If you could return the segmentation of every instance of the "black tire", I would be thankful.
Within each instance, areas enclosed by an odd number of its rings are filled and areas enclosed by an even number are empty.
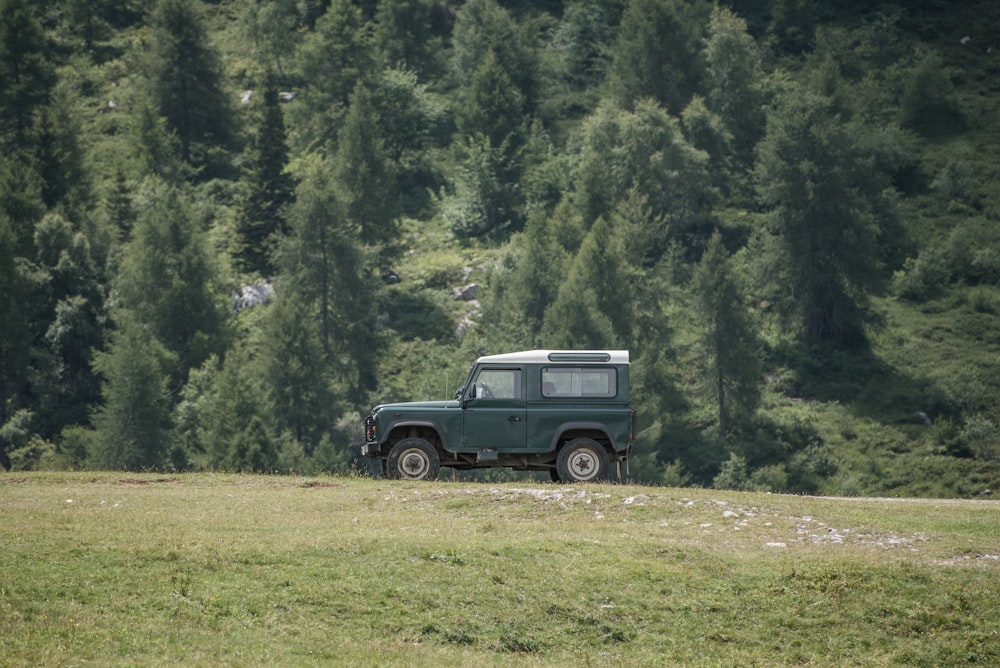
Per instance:
[[[393,479],[416,480],[432,480],[436,478],[440,469],[440,458],[436,450],[429,442],[422,438],[405,438],[396,443],[390,451],[386,463],[386,473],[388,478]]]
[[[549,474],[551,482],[557,483],[561,482],[557,469],[553,468],[549,470]]]
[[[609,467],[609,460],[605,449],[597,442],[589,438],[576,438],[564,445],[557,458],[557,465],[556,469],[559,479],[564,482],[599,482],[607,479]]]

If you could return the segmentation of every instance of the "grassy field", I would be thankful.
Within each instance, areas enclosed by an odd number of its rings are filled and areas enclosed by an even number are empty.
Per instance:
[[[648,487],[389,482],[371,479],[198,475],[71,474],[0,474],[0,665],[398,665],[749,666],[800,665],[927,666],[1000,664],[1000,503],[987,501],[832,499]]]

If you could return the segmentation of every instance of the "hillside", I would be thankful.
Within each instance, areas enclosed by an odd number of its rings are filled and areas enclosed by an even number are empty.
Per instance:
[[[995,665],[1000,659],[1000,641],[995,632],[995,585],[1000,565],[997,502],[957,500],[824,499],[753,493],[630,486],[390,482],[355,478],[278,476],[0,473],[0,542],[0,661],[8,665],[312,665],[501,666],[590,665],[797,665],[882,666]]]
[[[629,471],[632,482],[810,494],[985,497],[1000,490],[1000,128],[997,118],[1000,10],[991,2],[829,3],[770,0],[603,0],[599,2],[191,0],[0,1],[0,465],[15,469],[70,469],[343,472],[368,466],[356,457],[361,418],[375,402],[450,396],[478,354],[537,348],[629,348],[641,431]],[[488,479],[528,479],[521,474],[490,472]]]

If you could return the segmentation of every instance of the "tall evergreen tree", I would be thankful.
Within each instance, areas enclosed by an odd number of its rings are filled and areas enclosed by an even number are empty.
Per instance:
[[[169,128],[176,132],[183,160],[197,168],[207,169],[204,177],[216,176],[225,171],[224,151],[233,148],[234,136],[232,111],[224,90],[222,70],[218,55],[212,47],[201,14],[200,0],[158,0],[151,18],[152,33],[148,67],[149,82],[152,96],[160,115],[166,119]]]
[[[755,326],[749,315],[746,303],[720,235],[717,231],[711,238],[707,249],[692,278],[692,293],[695,299],[695,315],[700,325],[702,345],[706,353],[703,359],[705,377],[717,407],[719,437],[724,438],[756,409],[760,394],[760,354]]]
[[[245,12],[247,33],[254,45],[259,64],[266,70],[274,69],[282,80],[286,80],[285,63],[295,49],[295,31],[299,23],[299,11],[295,0],[253,0]]]
[[[612,51],[613,57],[608,78],[610,89],[621,106],[630,110],[639,99],[650,96],[676,116],[686,106],[691,96],[698,88],[702,77],[701,66],[698,56],[711,5],[704,0],[633,0],[626,6]]]
[[[371,246],[390,244],[394,239],[400,205],[400,197],[394,166],[386,151],[378,112],[374,106],[372,95],[366,86],[359,84],[351,97],[351,104],[338,137],[338,147],[334,162],[335,175],[340,201],[344,205],[347,222],[356,229],[361,242]]]
[[[879,244],[881,225],[890,221],[892,205],[888,175],[881,171],[876,147],[870,134],[857,122],[846,123],[831,112],[831,100],[805,90],[794,90],[784,97],[775,113],[769,118],[767,134],[761,145],[756,169],[757,189],[762,204],[768,208],[773,232],[777,236],[783,253],[774,259],[771,275],[782,287],[778,299],[784,304],[786,313],[798,323],[801,338],[808,343],[831,343],[838,346],[858,345],[865,340],[864,326],[873,321],[868,298],[884,279]]]
[[[485,62],[488,54],[492,51],[500,68],[506,73],[514,87],[523,95],[525,111],[530,115],[534,110],[535,100],[536,58],[532,44],[521,35],[514,17],[495,0],[468,0],[457,13],[452,38],[452,47],[451,67],[453,78],[460,87],[467,87]]]
[[[359,406],[373,385],[375,365],[379,348],[377,339],[372,335],[376,314],[376,285],[372,255],[360,242],[356,229],[350,222],[337,196],[331,166],[323,159],[313,156],[308,163],[290,215],[292,234],[281,247],[280,256],[283,273],[298,298],[312,310],[325,361],[346,388],[349,400]]]
[[[97,431],[94,451],[90,453],[90,463],[97,468],[138,471],[168,468],[171,445],[171,398],[169,388],[168,353],[142,324],[130,318],[123,318],[113,336],[108,352],[98,354],[94,361],[94,367],[104,378],[102,389],[103,402],[93,417],[93,423]]]
[[[301,95],[306,104],[297,107],[296,123],[302,148],[320,147],[326,144],[334,145],[337,133],[349,106],[351,96],[359,84],[370,80],[374,71],[374,57],[370,24],[366,22],[360,9],[350,0],[332,0],[325,13],[316,21],[315,30],[307,34],[300,51],[301,73],[305,85]]]
[[[600,217],[594,224],[575,258],[565,279],[560,286],[555,300],[546,312],[542,336],[548,347],[606,348],[627,345],[632,341],[634,316],[633,296],[622,237],[614,233],[609,223]]]
[[[437,8],[432,0],[391,0],[378,3],[375,21],[376,25],[374,38],[379,54],[380,61],[386,66],[403,68],[417,72],[424,78],[436,77],[441,67],[438,54],[442,52],[440,36],[433,29],[433,14]]]
[[[211,353],[220,351],[225,345],[226,325],[224,298],[226,291],[221,282],[215,259],[210,253],[202,222],[191,203],[178,187],[162,185],[154,185],[146,195],[149,202],[136,223],[132,239],[126,247],[121,265],[113,283],[113,297],[117,310],[113,317],[117,320],[122,312],[144,324],[148,332],[177,357],[178,367],[173,370],[174,388],[179,389],[189,369],[202,363]]]
[[[49,61],[44,34],[28,0],[0,0],[0,145],[5,151],[26,149],[26,133],[32,125],[34,112],[47,104],[56,79],[54,69]]]
[[[753,38],[747,31],[746,23],[727,8],[717,6],[712,12],[703,53],[706,66],[707,93],[705,98],[707,106],[722,117],[728,130],[732,134],[737,158],[746,167],[751,167],[754,148],[765,132],[765,100],[763,86],[765,78],[762,67],[760,50]]]
[[[247,148],[247,158],[244,169],[244,178],[248,191],[241,210],[239,221],[240,246],[239,259],[244,270],[259,272],[266,276],[271,275],[275,269],[269,258],[276,240],[274,236],[287,234],[287,210],[294,197],[294,185],[292,177],[286,170],[288,155],[284,119],[275,77],[268,76],[264,85],[261,103],[257,116],[256,127]]]
[[[66,426],[87,424],[89,407],[99,399],[99,383],[92,370],[93,351],[103,349],[105,318],[104,286],[100,283],[102,276],[91,254],[90,244],[86,236],[58,213],[48,213],[35,229],[36,270],[45,277],[45,290],[39,293],[38,308],[45,309],[40,319],[37,346],[35,381],[37,398],[36,409],[40,433],[46,438],[53,438]]]
[[[332,390],[334,365],[325,350],[315,325],[314,308],[302,292],[289,291],[281,295],[268,312],[263,333],[266,343],[261,352],[262,377],[270,411],[270,420],[277,434],[288,434],[310,456],[325,432],[329,432],[339,416],[339,407]],[[240,429],[232,437],[231,442],[244,437]]]
[[[466,136],[482,135],[489,139],[492,146],[497,147],[506,144],[510,152],[516,151],[523,143],[526,130],[524,126],[524,98],[492,51],[488,51],[461,96],[462,101],[456,113],[456,122],[459,132]]]
[[[637,104],[634,112],[624,111],[614,103],[605,102],[583,123],[581,148],[575,187],[577,200],[585,219],[591,222],[602,216],[607,217],[634,186],[644,198],[655,216],[661,216],[675,238],[694,248],[710,235],[711,212],[719,194],[712,188],[708,170],[708,155],[692,146],[685,138],[676,119],[670,116],[664,108],[650,100],[643,100]],[[656,240],[651,256],[658,258],[664,251],[669,240],[661,238]]]
[[[85,155],[79,139],[81,128],[69,93],[63,86],[55,90],[52,104],[36,111],[36,123],[32,133],[34,162],[43,182],[42,199],[48,208],[59,206],[68,216],[81,220],[93,203],[92,184],[85,163]]]

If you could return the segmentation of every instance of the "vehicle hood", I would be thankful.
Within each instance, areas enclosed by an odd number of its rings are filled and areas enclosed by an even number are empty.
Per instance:
[[[384,404],[376,406],[374,411],[384,411],[397,412],[418,411],[428,409],[457,409],[460,405],[459,401],[455,400],[442,400],[438,401],[405,402]]]

